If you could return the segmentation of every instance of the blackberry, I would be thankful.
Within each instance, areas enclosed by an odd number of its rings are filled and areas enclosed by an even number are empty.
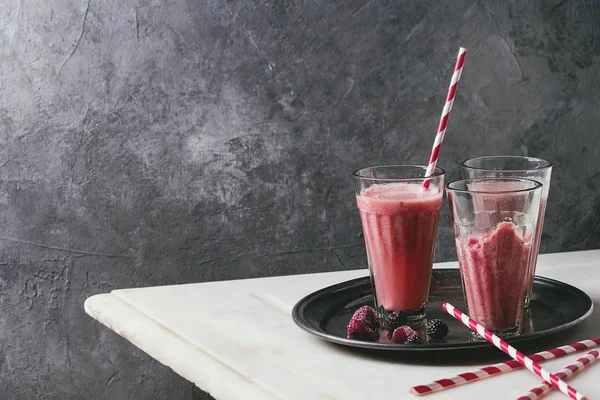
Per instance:
[[[449,333],[449,329],[447,325],[443,320],[439,319],[433,319],[428,322],[427,328],[427,332],[429,336],[435,339],[441,339],[445,337]]]
[[[422,344],[421,338],[416,334],[411,336],[405,341],[405,344],[410,344],[408,345],[417,344]]]
[[[399,311],[393,311],[388,314],[386,321],[387,323],[387,329],[391,332],[400,327],[406,325],[407,321],[406,315],[403,313]]]

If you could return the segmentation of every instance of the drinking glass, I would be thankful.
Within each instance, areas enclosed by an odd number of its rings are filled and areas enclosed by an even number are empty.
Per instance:
[[[424,318],[431,277],[435,242],[444,184],[444,170],[437,168],[431,177],[425,178],[426,166],[402,165],[388,165],[360,169],[353,173],[356,199],[361,219],[376,309],[381,318],[385,318],[390,311],[401,311],[406,314],[407,318],[414,321]],[[429,188],[424,188],[424,181],[429,181]]]
[[[518,178],[477,178],[456,181],[447,185],[448,201],[455,232],[455,240],[466,307],[470,316],[497,335],[506,337],[520,334],[523,320],[524,304],[528,286],[527,278],[532,267],[532,253],[535,246],[542,190],[542,184],[536,181]],[[473,338],[478,339],[477,335],[472,333]]]
[[[525,309],[529,310],[534,278],[541,239],[545,213],[551,177],[552,168],[552,164],[545,160],[537,158],[522,156],[484,156],[466,160],[461,165],[464,178],[505,177],[511,177],[529,179],[534,180],[542,184],[542,195],[540,211],[538,219],[538,229],[532,253],[532,267],[527,280],[528,285],[525,303]]]

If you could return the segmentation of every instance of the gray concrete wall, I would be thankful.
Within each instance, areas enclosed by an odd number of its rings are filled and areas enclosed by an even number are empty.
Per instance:
[[[542,244],[544,252],[600,248],[599,74],[600,20],[599,1],[520,1],[262,0],[128,0],[0,0],[0,391],[4,399],[188,399],[204,397],[191,385],[85,315],[82,303],[88,296],[118,288],[360,268],[365,268],[365,256],[349,172],[374,163],[426,163],[458,46],[470,48],[468,58],[440,161],[451,179],[458,177],[458,162],[470,156],[489,154],[524,154],[548,159],[556,163]],[[436,260],[456,259],[448,214],[444,205]]]

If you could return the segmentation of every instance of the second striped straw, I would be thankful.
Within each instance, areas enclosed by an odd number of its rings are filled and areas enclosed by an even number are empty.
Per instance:
[[[597,360],[600,354],[597,350],[592,350],[586,355],[580,358],[574,363],[569,365],[555,374],[559,378],[565,380],[571,378],[576,373],[591,365],[595,361]],[[530,390],[527,395],[519,397],[517,400],[535,400],[542,396],[553,388],[552,384],[546,381],[545,380],[542,384]]]

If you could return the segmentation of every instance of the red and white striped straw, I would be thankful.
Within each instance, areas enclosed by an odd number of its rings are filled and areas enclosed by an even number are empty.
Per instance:
[[[427,384],[414,386],[410,390],[411,394],[419,396],[428,394],[459,386],[468,383],[473,382],[522,368],[521,364],[514,360],[487,366],[475,371],[465,372],[453,377],[441,379],[435,381]],[[559,358],[572,353],[600,346],[600,338],[593,338],[581,341],[529,355],[532,360],[539,363],[550,359]]]
[[[595,361],[596,361],[600,354],[596,349],[586,354],[586,356],[577,359],[575,363],[569,365],[564,369],[554,374],[559,378],[565,380],[569,379],[576,373],[584,369]],[[518,398],[517,400],[533,400],[537,399],[552,389],[552,385],[545,380],[542,384],[532,389],[525,395]]]
[[[452,109],[453,104],[462,72],[467,52],[467,49],[461,47],[458,54],[446,99],[441,116],[429,161],[425,176],[427,177],[433,176],[439,156],[439,154],[446,130],[450,113]],[[431,180],[428,179],[423,182],[423,186],[426,190],[430,186]]]
[[[442,308],[448,313],[468,327],[482,336],[489,342],[493,344],[499,349],[510,356],[533,373],[550,383],[564,394],[574,400],[583,400],[588,398],[560,379],[543,368],[538,364],[527,357],[481,325],[477,322],[448,303],[443,303]]]

